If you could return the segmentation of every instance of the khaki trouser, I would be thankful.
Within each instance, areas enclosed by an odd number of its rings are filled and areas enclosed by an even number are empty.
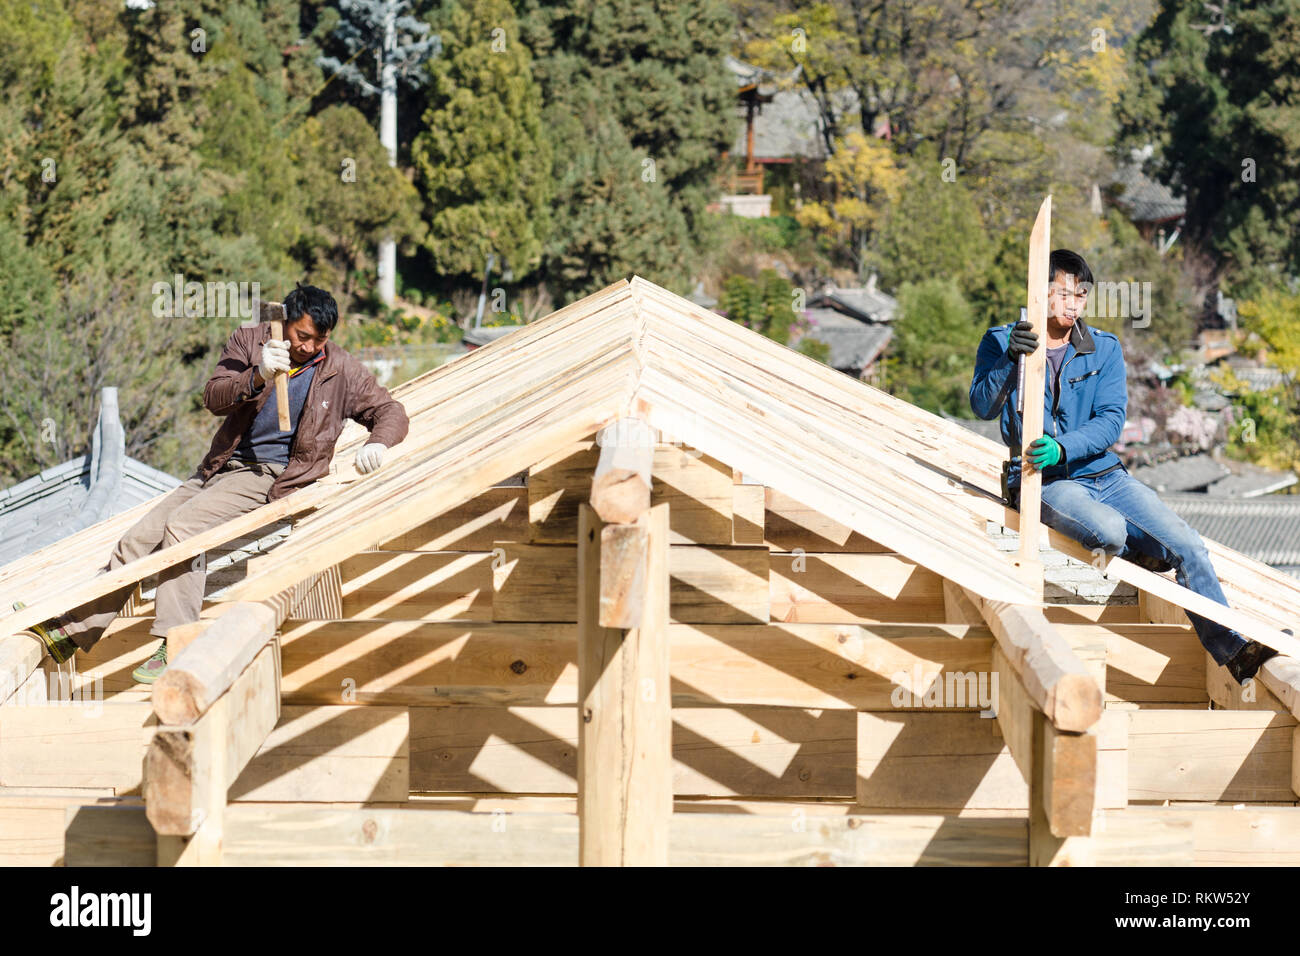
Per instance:
[[[187,539],[267,503],[268,490],[285,466],[277,463],[243,463],[233,459],[204,483],[195,473],[167,496],[122,536],[102,573]],[[206,569],[205,554],[198,554],[195,558],[161,571],[155,601],[155,620],[149,633],[163,638],[171,627],[198,620],[205,591]],[[132,585],[77,608],[65,625],[74,642],[83,650],[89,651],[119,614],[135,590]]]

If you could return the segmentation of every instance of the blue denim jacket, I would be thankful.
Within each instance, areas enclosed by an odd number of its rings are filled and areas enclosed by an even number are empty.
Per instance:
[[[1062,461],[1043,472],[1044,480],[1085,477],[1120,465],[1120,459],[1110,448],[1119,439],[1126,419],[1127,393],[1125,366],[1121,344],[1114,334],[1089,328],[1080,317],[1073,327],[1061,367],[1059,395],[1054,398],[1051,389],[1051,368],[1049,362],[1044,385],[1044,432],[1060,443],[1064,454]],[[1001,413],[1001,435],[1009,447],[1020,448],[1021,417],[1016,410],[1017,365],[1006,352],[1013,323],[988,329],[980,344],[969,395],[973,412],[986,421]],[[1018,484],[1018,457],[1011,468],[1010,484]]]

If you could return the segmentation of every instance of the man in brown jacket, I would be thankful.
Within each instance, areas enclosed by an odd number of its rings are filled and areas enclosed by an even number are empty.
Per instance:
[[[404,409],[358,360],[327,339],[339,320],[336,302],[326,290],[300,285],[285,297],[286,339],[273,340],[269,323],[240,327],[231,335],[204,390],[204,407],[224,420],[196,473],[169,494],[122,537],[108,563],[105,572],[210,529],[313,482],[327,473],[345,419],[355,420],[370,430],[370,441],[356,455],[356,468],[362,475],[380,468],[385,450],[406,438],[409,422]],[[206,575],[203,554],[193,560],[160,572],[151,634],[164,639],[152,657],[132,674],[141,683],[152,683],[166,668],[166,635],[169,628],[199,619]],[[77,648],[89,651],[120,612],[134,589],[130,586],[77,609],[74,613],[32,628],[59,664],[73,656]],[[267,385],[279,371],[288,373],[291,431],[280,432],[273,388]]]

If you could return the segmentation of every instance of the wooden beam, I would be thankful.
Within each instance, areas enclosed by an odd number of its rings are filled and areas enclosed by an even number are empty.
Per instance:
[[[1043,435],[1048,297],[1047,292],[1052,276],[1048,275],[1049,268],[1052,201],[1050,194],[1041,204],[1030,236],[1027,287],[1027,317],[1040,343],[1039,348],[1021,359],[1024,375],[1017,397],[1022,405],[1020,500],[1021,525],[1017,564],[1024,582],[1035,589],[1040,601],[1043,588],[1043,572],[1039,552],[1039,536],[1042,476],[1040,472],[1027,466],[1029,445]]]
[[[156,725],[151,706],[145,702],[107,702],[100,700],[57,701],[33,706],[0,706],[0,787],[113,787],[118,794],[137,791],[141,784],[141,765]]]
[[[967,598],[980,610],[1011,665],[1023,682],[1033,704],[1043,712],[1057,729],[1075,732],[1085,731],[1099,720],[1102,708],[1102,693],[1096,682],[1065,640],[1047,620],[1040,609],[988,600],[966,589]]]
[[[631,629],[639,626],[644,614],[649,527],[646,522],[641,521],[631,524],[607,524],[600,531],[600,579],[599,626],[603,628]]]
[[[577,819],[572,813],[514,812],[508,807],[483,812],[417,808],[338,808],[233,804],[227,810],[225,862],[230,865],[502,865],[569,866],[579,863]],[[672,815],[667,863],[674,866],[914,866],[919,865],[1022,866],[1026,858],[1025,821],[1014,817],[972,817],[942,814],[825,815],[810,809],[782,807],[780,813],[681,812]],[[311,842],[300,839],[303,832],[311,832]]]
[[[611,524],[635,522],[639,516],[649,509],[651,501],[651,474],[655,456],[656,434],[642,419],[620,418],[597,433],[596,443],[600,450],[598,463],[591,481],[590,504],[602,521]]]
[[[1242,801],[1294,801],[1292,782],[1295,719],[1289,715],[1260,711],[1141,709],[1129,713],[1129,800]]]
[[[997,677],[997,721],[1023,779],[1030,786],[1030,799],[1041,799],[1041,807],[1030,806],[1031,816],[1041,811],[1048,830],[1054,837],[1085,836],[1089,834],[1097,789],[1097,739],[1094,733],[1064,733],[1046,721],[1041,710],[1034,705],[1020,678],[1000,648],[995,646],[992,654],[993,670]]]
[[[109,801],[88,805],[70,805],[64,810],[63,831],[63,865],[70,867],[151,867],[157,863],[157,836],[148,820],[144,805],[137,800],[128,801]]]
[[[987,671],[993,637],[984,626],[907,624],[895,625],[671,625],[669,629],[673,705],[755,705],[883,711],[950,707],[930,693],[936,682],[942,687],[947,673]],[[577,629],[571,624],[465,624],[394,621],[287,622],[281,637],[284,671],[282,690],[285,703],[400,705],[574,705],[577,700]],[[981,709],[973,700],[957,709]]]
[[[772,553],[770,559],[771,616],[774,621],[839,623],[904,622],[943,622],[945,615],[941,576],[898,554],[812,553]]]
[[[356,801],[405,802],[409,795],[409,720],[407,707],[357,707],[337,706],[283,706],[279,722],[228,790],[230,800],[277,802]]]
[[[228,789],[272,732],[280,713],[278,649],[274,643],[265,646],[225,692],[191,724],[158,728],[145,758],[143,790],[149,819],[159,836],[158,853],[160,865],[220,863],[223,819]]]
[[[275,612],[263,604],[242,603],[234,605],[170,662],[168,668],[155,684],[153,690],[154,711],[163,725],[179,725],[193,722],[230,689],[234,682],[274,637],[278,623]]]
[[[732,543],[736,545],[762,545],[765,540],[765,511],[766,489],[760,484],[738,483],[733,485],[733,494],[732,517],[733,522]]]
[[[666,865],[668,828],[672,807],[671,760],[671,701],[668,635],[668,505],[657,505],[639,519],[645,524],[645,594],[638,626],[626,630],[600,627],[600,598],[605,570],[601,565],[601,522],[593,509],[585,505],[579,509],[578,584],[578,646],[580,714],[578,756],[578,793],[580,828],[580,858],[584,865]]]

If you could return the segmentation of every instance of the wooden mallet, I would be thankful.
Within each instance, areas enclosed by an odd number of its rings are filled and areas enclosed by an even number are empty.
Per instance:
[[[287,372],[277,372],[274,377],[273,387],[277,404],[279,429],[283,432],[291,431]],[[264,302],[261,306],[263,320],[270,320],[272,339],[283,340],[284,332],[285,309],[282,303]]]

